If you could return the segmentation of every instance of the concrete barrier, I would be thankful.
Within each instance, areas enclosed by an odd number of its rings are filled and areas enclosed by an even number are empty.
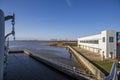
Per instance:
[[[77,51],[72,48],[73,47],[68,46],[68,48],[72,53],[74,57],[75,57],[78,62],[82,62],[92,73],[96,76],[98,80],[103,80],[105,78],[105,74],[103,73],[95,66],[88,60],[77,52]]]

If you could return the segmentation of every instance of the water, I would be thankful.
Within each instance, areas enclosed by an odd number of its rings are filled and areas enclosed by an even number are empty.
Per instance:
[[[24,55],[25,54],[10,54],[8,57],[7,75],[7,76],[5,80],[72,80],[74,79],[70,77],[51,68],[42,63],[38,62],[35,60],[29,57]],[[40,54],[45,54],[45,53],[54,55],[67,59],[69,59],[69,55],[68,51],[64,48],[58,47],[46,46],[42,46],[47,43],[43,42],[21,42],[13,41],[15,42],[10,42],[10,50],[22,50],[26,49],[36,52]]]
[[[63,58],[69,59],[70,55],[68,51],[67,52],[66,48],[59,47],[47,46],[42,46],[46,44],[46,42],[21,42],[15,41],[13,42],[14,41],[10,42],[10,50],[22,50],[26,49],[40,54],[52,54],[53,56],[53,54]]]
[[[30,57],[26,56],[23,54],[11,54],[8,56],[8,60],[7,73],[5,79],[6,80],[74,80],[68,76],[61,73],[41,63],[35,60]]]

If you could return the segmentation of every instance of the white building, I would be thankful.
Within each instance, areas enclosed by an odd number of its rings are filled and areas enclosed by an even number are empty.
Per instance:
[[[104,30],[106,31],[102,31],[100,34],[94,35],[89,36],[85,37],[78,38],[78,47],[87,49],[88,50],[93,51],[93,52],[101,54],[102,58],[102,59],[107,58],[116,58],[117,56],[118,51],[117,50],[117,39],[118,41],[117,36],[117,32],[113,30]],[[119,37],[120,39],[120,36]]]

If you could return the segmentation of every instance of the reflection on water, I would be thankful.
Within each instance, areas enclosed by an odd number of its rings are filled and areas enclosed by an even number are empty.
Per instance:
[[[11,44],[10,48],[21,47],[26,46],[24,45],[14,45],[12,46]]]
[[[4,80],[74,80],[71,77],[67,76],[64,74],[62,74],[57,71],[52,69],[47,66],[40,63],[36,61],[31,58],[27,57],[24,56],[26,55],[20,54],[12,54],[8,56],[8,66],[7,71],[8,69],[7,78],[9,78]],[[63,59],[63,60],[66,59],[68,60],[69,58],[69,54],[67,50],[66,49],[66,48],[59,47],[45,46],[43,45],[47,43],[45,42],[23,42],[15,41],[11,41],[9,46],[10,50],[22,50],[26,49],[34,52],[40,54],[48,54],[46,55],[50,54],[51,56],[55,56],[56,58]]]
[[[44,44],[48,43],[46,42],[23,42],[15,41],[11,41],[10,44],[10,50],[22,50],[27,49],[31,51],[33,51],[40,54],[52,54],[53,56],[53,54],[64,58],[69,59],[70,56],[68,50],[67,52],[66,48],[58,47],[48,46],[44,46]]]

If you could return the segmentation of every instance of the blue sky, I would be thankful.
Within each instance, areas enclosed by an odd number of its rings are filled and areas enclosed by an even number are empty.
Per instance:
[[[16,38],[19,39],[58,39],[62,40],[63,39],[68,39],[73,40],[78,38],[79,37],[88,35],[97,34],[104,30],[108,29],[109,30],[113,30],[120,31],[120,0],[0,0],[0,8],[4,11],[5,15],[11,14],[14,12],[16,15],[16,22],[15,26],[16,32]],[[6,33],[10,32],[11,28],[11,25],[10,21],[7,21],[6,24]]]

